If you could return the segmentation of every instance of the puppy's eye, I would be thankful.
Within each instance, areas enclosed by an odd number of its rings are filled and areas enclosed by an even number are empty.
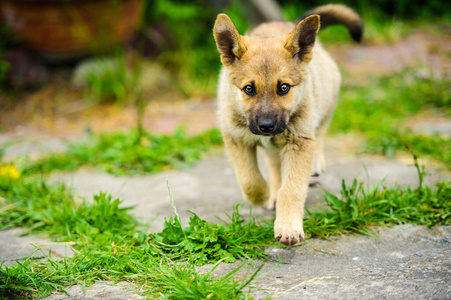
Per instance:
[[[280,95],[284,95],[287,94],[291,87],[289,84],[281,84],[278,89],[277,93]]]
[[[243,89],[244,92],[248,95],[255,95],[255,90],[253,86],[251,85],[246,85]]]

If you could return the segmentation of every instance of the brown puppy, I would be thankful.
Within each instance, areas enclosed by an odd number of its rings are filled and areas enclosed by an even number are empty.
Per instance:
[[[275,238],[285,245],[294,245],[304,239],[303,222],[304,204],[311,174],[318,175],[324,171],[323,139],[337,102],[340,83],[340,73],[335,63],[315,39],[321,23],[323,27],[337,23],[346,24],[355,40],[360,40],[362,31],[362,21],[355,12],[343,5],[324,5],[316,8],[305,14],[298,23],[275,22],[262,24],[252,30],[245,36],[240,35],[230,18],[224,14],[218,15],[214,28],[214,34],[223,67],[220,75],[218,93],[220,126],[222,131],[226,148],[235,169],[236,176],[245,198],[253,204],[266,205],[269,209],[276,205]],[[269,187],[259,171],[256,154],[256,146],[262,146],[266,151],[270,175],[270,183]]]

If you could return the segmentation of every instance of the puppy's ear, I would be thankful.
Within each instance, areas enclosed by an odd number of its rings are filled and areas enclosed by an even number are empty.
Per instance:
[[[214,27],[214,36],[217,46],[218,50],[221,55],[221,62],[225,65],[229,65],[233,64],[237,59],[238,61],[247,50],[243,42],[241,37],[231,19],[225,14],[219,14],[216,20]]]
[[[311,15],[302,20],[297,24],[295,28],[287,37],[287,41],[284,47],[292,54],[294,58],[307,63],[311,61],[312,57],[312,50],[316,40],[316,36],[318,31],[320,27],[320,19],[319,15]]]

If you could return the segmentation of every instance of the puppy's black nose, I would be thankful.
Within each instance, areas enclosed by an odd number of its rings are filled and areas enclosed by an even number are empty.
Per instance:
[[[276,126],[275,121],[271,120],[267,120],[263,119],[258,121],[258,127],[261,132],[265,134],[265,133],[269,133],[273,132]]]

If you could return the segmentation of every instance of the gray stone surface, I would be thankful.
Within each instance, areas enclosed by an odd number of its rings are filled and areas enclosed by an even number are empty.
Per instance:
[[[25,133],[26,129],[24,128],[19,128],[16,133],[6,133],[0,134],[0,148],[5,147],[3,154],[3,160],[11,160],[19,156],[37,157],[45,153],[51,152],[65,151],[67,148],[67,144],[66,140],[59,137],[52,136],[41,134],[31,136]],[[68,140],[75,138],[73,137],[68,137]]]
[[[14,264],[18,261],[22,261],[27,258],[32,254],[32,259],[41,259],[49,255],[60,257],[73,254],[71,247],[72,243],[57,243],[45,237],[33,235],[27,235],[23,236],[26,230],[17,228],[16,229],[0,230],[0,261],[2,261],[4,265],[9,266]]]
[[[67,299],[86,300],[92,299],[103,300],[115,300],[132,299],[136,300],[147,299],[144,297],[139,295],[136,291],[136,287],[131,284],[127,282],[120,282],[116,284],[109,282],[98,282],[91,286],[87,287],[84,291],[80,285],[76,285],[69,288],[67,291],[69,295],[63,294],[56,294],[49,296],[43,299],[50,300],[58,300]]]
[[[419,124],[414,125],[413,128],[416,131],[420,133],[428,135],[439,134],[445,137],[450,138],[451,136],[451,120],[441,120],[443,121],[433,122],[423,122]]]
[[[263,298],[272,295],[278,299],[363,299],[422,299],[451,299],[451,228],[447,227],[428,229],[419,226],[403,225],[390,228],[381,228],[378,233],[379,239],[361,236],[344,236],[328,241],[313,239],[298,247],[286,248],[269,248],[265,250],[271,257],[260,273],[271,272],[267,275],[253,281],[253,286],[260,289],[252,293],[257,298]],[[235,263],[228,265],[224,264],[218,273],[227,273],[240,264]],[[242,271],[238,276],[245,276],[253,271],[255,267]],[[333,252],[334,254],[323,253],[319,251]]]

